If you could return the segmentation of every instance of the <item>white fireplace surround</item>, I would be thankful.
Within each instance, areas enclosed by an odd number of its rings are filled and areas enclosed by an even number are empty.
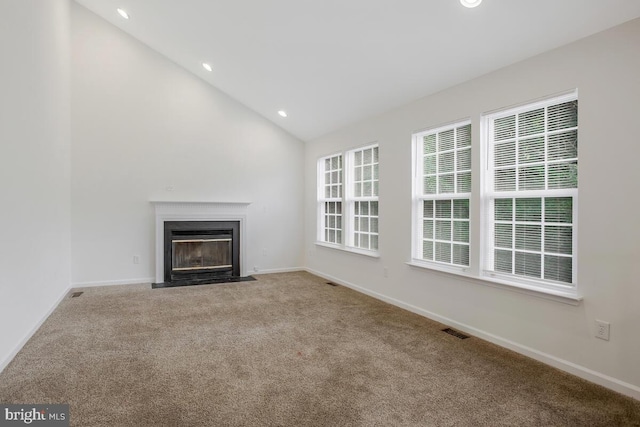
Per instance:
[[[219,202],[197,201],[151,201],[155,208],[156,240],[155,246],[156,254],[155,283],[164,283],[164,221],[239,221],[240,229],[240,276],[247,276],[246,263],[246,244],[247,240],[246,229],[248,206],[251,202]]]

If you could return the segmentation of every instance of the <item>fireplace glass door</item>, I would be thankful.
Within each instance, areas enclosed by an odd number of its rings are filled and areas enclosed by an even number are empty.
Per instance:
[[[205,283],[231,277],[240,277],[240,246],[239,221],[164,221],[164,277],[165,283],[185,283],[192,284]]]
[[[232,267],[232,239],[224,237],[217,237],[215,238],[177,238],[172,240],[172,270],[175,272],[186,272],[203,270],[227,269]]]

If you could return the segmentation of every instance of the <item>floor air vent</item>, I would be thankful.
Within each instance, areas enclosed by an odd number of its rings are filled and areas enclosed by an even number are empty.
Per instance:
[[[73,292],[71,296],[71,298],[76,298],[82,295],[84,293],[82,292]]]
[[[470,337],[457,331],[453,329],[450,328],[446,328],[442,330],[442,331],[448,334],[456,337],[460,339],[466,339]]]
[[[332,282],[326,282],[327,285],[334,286],[334,287],[337,286],[338,286],[338,285]]]

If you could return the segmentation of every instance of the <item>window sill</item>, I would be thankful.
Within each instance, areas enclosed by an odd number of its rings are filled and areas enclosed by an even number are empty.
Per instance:
[[[346,252],[352,253],[369,257],[374,258],[380,258],[380,255],[378,251],[374,251],[355,248],[338,245],[319,241],[316,241],[314,245],[324,247],[341,251]]]
[[[463,267],[448,266],[433,264],[416,260],[405,263],[413,267],[426,269],[444,274],[457,276],[473,283],[519,293],[562,303],[577,306],[582,302],[583,297],[574,292],[550,289],[544,289],[535,287],[531,285],[527,285],[485,275],[481,276],[476,276],[468,273],[468,269]]]

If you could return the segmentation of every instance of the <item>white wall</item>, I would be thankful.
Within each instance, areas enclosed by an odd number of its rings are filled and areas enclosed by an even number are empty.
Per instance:
[[[74,285],[98,283],[149,281],[154,277],[154,216],[150,200],[196,200],[249,202],[247,264],[251,270],[256,265],[262,271],[303,266],[303,179],[304,144],[289,134],[82,7],[74,3],[72,7],[72,251],[73,257],[72,280]],[[133,255],[140,255],[140,265],[133,264]]]
[[[70,146],[69,125],[69,0],[10,0],[3,2],[0,8],[0,50],[3,59],[0,74],[0,219],[3,226],[0,248],[0,363],[0,371],[68,289],[70,281],[70,213],[69,150]]]
[[[640,108],[640,54],[640,19],[489,74],[307,143],[306,160],[306,239],[307,265],[310,269],[375,294],[393,299],[399,304],[411,305],[412,309],[588,378],[640,398],[640,339],[638,333],[640,326],[640,278],[640,227],[637,222],[638,202],[635,197],[640,177],[637,125]],[[577,307],[487,286],[450,275],[408,266],[411,242],[411,134],[415,131],[471,117],[474,129],[475,190],[479,190],[479,118],[482,113],[566,91],[579,88],[580,164],[578,245],[579,260],[578,287],[585,300]],[[342,149],[374,142],[380,143],[380,260],[314,245],[316,226],[315,181],[317,158]],[[611,340],[607,342],[594,338],[595,318],[611,322]],[[382,277],[384,266],[389,268],[389,278]]]

